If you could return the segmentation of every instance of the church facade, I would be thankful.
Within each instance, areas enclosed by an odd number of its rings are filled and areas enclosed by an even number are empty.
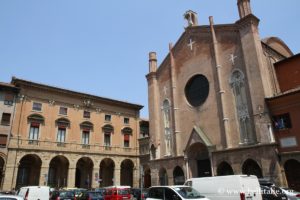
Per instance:
[[[214,24],[213,17],[209,17],[209,25],[199,25],[196,12],[187,11],[184,16],[187,21],[188,25],[175,45],[169,44],[169,53],[158,67],[155,51],[149,53],[149,72],[146,76],[148,84],[150,144],[150,162],[142,162],[145,180],[151,179],[151,185],[181,184],[188,178],[220,175],[239,174],[253,174],[261,178],[267,178],[281,185],[286,185],[286,179],[279,159],[277,147],[274,137],[272,122],[267,108],[265,99],[274,96],[280,92],[273,64],[293,55],[287,45],[278,38],[274,37],[261,39],[258,31],[259,19],[252,13],[249,0],[237,0],[240,19],[231,24]]]

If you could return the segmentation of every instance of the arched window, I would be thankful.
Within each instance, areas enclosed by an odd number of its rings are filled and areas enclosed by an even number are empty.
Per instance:
[[[170,102],[168,100],[164,100],[163,105],[163,111],[164,127],[165,143],[166,151],[166,155],[171,155],[171,137],[170,120]]]
[[[234,93],[236,106],[236,110],[239,123],[240,131],[240,143],[243,144],[247,144],[254,143],[255,141],[255,135],[252,128],[250,116],[248,107],[248,103],[245,85],[245,77],[242,71],[238,70],[235,70],[232,74],[230,79],[230,83],[232,87]]]

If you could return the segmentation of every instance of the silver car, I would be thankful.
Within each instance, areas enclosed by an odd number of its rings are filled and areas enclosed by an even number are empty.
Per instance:
[[[20,196],[14,195],[0,194],[0,200],[24,200],[24,198]]]

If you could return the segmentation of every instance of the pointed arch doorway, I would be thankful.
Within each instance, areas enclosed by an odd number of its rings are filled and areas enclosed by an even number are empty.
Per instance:
[[[208,149],[203,143],[198,142],[193,144],[187,149],[187,157],[189,165],[189,169],[191,177],[208,177],[212,176],[211,163],[210,161]]]
[[[206,134],[200,127],[196,126],[194,126],[191,132],[185,151],[185,156],[187,173],[186,178],[199,177],[208,177],[213,175],[212,171],[211,160],[210,156],[209,151],[215,149],[215,145],[213,145],[209,138]]]

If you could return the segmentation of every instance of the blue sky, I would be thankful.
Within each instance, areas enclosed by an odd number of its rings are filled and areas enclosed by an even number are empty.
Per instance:
[[[169,42],[175,43],[184,30],[185,22],[183,18],[184,12],[190,9],[198,13],[198,20],[200,25],[208,25],[208,16],[214,16],[215,24],[233,23],[239,18],[236,4],[237,0],[128,0],[7,0],[0,0],[0,82],[10,82],[12,76],[50,85],[110,98],[140,104],[145,106],[141,113],[142,118],[148,118],[147,95],[147,84],[145,76],[148,72],[148,53],[155,50],[158,55],[159,64],[167,54]],[[284,40],[294,53],[300,53],[300,28],[299,24],[300,14],[300,0],[251,0],[252,11],[260,20],[260,33],[262,38],[269,36],[276,36]]]

